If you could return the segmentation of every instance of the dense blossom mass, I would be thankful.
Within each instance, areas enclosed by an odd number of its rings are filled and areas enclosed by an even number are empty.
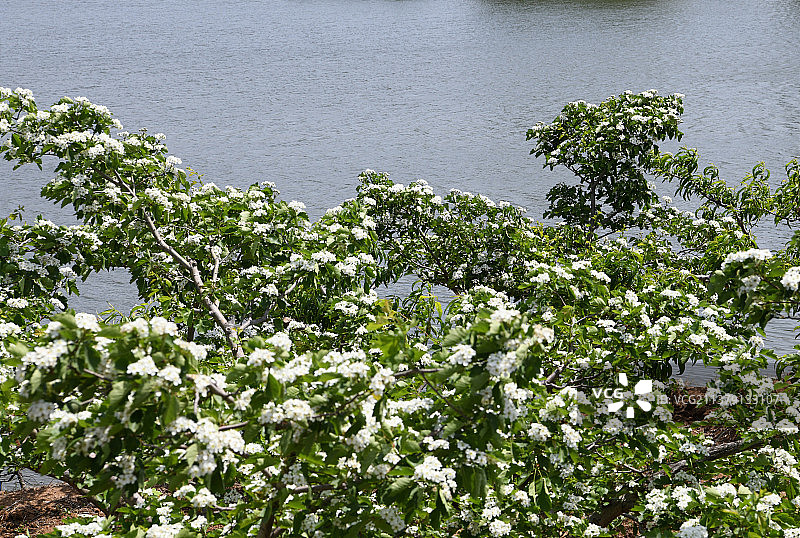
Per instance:
[[[105,514],[60,525],[53,536],[164,538],[200,536],[516,537],[611,536],[632,525],[641,536],[800,536],[799,400],[792,375],[799,356],[778,357],[763,346],[762,329],[773,316],[796,316],[800,302],[800,239],[773,253],[759,248],[751,231],[764,217],[791,228],[799,220],[800,166],[793,160],[782,185],[771,191],[762,165],[737,190],[728,187],[711,166],[698,174],[698,152],[659,153],[656,141],[678,137],[682,97],[625,93],[598,105],[572,102],[552,124],[539,124],[528,133],[549,167],[566,166],[594,193],[573,214],[565,211],[565,187],[551,195],[551,215],[565,217],[565,225],[541,226],[512,204],[457,190],[438,196],[424,180],[402,185],[371,169],[361,174],[357,194],[311,223],[300,201],[282,202],[274,185],[265,181],[243,189],[204,183],[166,150],[164,135],[125,131],[107,109],[82,98],[64,98],[48,109],[39,109],[29,90],[0,88],[0,153],[12,163],[55,166],[55,177],[41,189],[45,198],[72,207],[81,224],[63,227],[40,217],[28,224],[18,212],[0,221],[0,450],[5,468],[33,468],[79,486]],[[110,310],[101,317],[69,309],[77,280],[114,267],[129,270],[142,304],[130,316]],[[704,364],[719,374],[705,388],[702,420],[688,424],[675,414],[684,388],[671,378],[689,363]],[[679,195],[700,199],[701,209],[688,213],[653,191],[656,177],[677,183]],[[618,189],[603,181],[602,171],[614,170]],[[763,372],[777,358],[779,381]]]

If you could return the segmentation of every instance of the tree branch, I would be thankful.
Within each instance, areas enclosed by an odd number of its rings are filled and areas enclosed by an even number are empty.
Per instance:
[[[688,468],[693,463],[705,463],[747,451],[765,446],[769,440],[762,440],[753,442],[737,441],[726,443],[710,448],[707,456],[698,460],[685,459],[668,465],[671,474]],[[641,491],[628,491],[621,495],[612,499],[590,516],[589,521],[602,527],[606,527],[618,517],[630,511],[637,504]],[[667,472],[661,471],[651,477],[651,481],[664,476]]]
[[[452,409],[462,418],[466,418],[465,413],[458,408],[443,395],[427,378],[424,373],[420,372],[421,376],[425,382],[436,394],[440,398]]]

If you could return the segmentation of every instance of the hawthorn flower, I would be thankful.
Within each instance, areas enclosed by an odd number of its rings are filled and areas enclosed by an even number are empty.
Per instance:
[[[453,469],[444,467],[436,456],[426,456],[421,464],[418,465],[414,468],[413,479],[417,480],[421,480],[438,484],[447,489],[452,490],[456,488],[455,479],[456,474]]]
[[[706,527],[700,524],[697,519],[691,519],[682,524],[680,529],[676,535],[680,538],[708,538],[708,531]]]
[[[570,448],[576,449],[578,446],[578,444],[582,439],[581,435],[568,424],[563,424],[560,426],[562,431],[565,444]]]
[[[738,289],[739,294],[750,293],[756,290],[761,281],[761,277],[757,275],[750,275],[742,279],[742,286]],[[794,284],[794,290],[798,289],[797,288],[797,281],[800,282],[800,272],[797,273],[797,280]],[[781,282],[788,289],[790,289],[783,280],[786,279],[786,274]],[[795,269],[800,269],[800,268],[792,268]],[[787,271],[787,275],[789,274]]]
[[[532,423],[528,431],[528,435],[535,441],[546,441],[552,435],[545,425],[538,423]]]
[[[591,538],[599,536],[604,530],[603,528],[590,522],[584,532],[584,537]]]
[[[144,337],[148,336],[150,332],[150,327],[146,319],[140,318],[136,318],[135,320],[126,323],[122,325],[120,329],[123,333],[136,332],[139,336]]]
[[[491,314],[489,319],[492,321],[505,322],[513,321],[512,320],[520,315],[520,311],[513,309],[506,309],[505,307],[501,307],[495,311]]]
[[[534,329],[533,336],[534,340],[540,343],[545,344],[552,343],[555,337],[554,330],[549,327],[545,327],[537,324],[532,328]]]
[[[6,301],[7,306],[14,308],[23,309],[29,307],[29,301],[25,299],[21,298],[11,298]]]
[[[800,284],[800,267],[792,267],[787,270],[781,280],[781,284],[789,291],[797,291]]]
[[[749,249],[749,250],[728,254],[722,264],[722,270],[726,269],[729,264],[736,263],[744,263],[749,260],[762,261],[772,258],[772,254],[769,250],[763,249]]]
[[[708,489],[719,496],[731,496],[736,497],[738,493],[736,488],[733,484],[729,483],[724,483],[713,486]]]
[[[500,378],[507,378],[516,369],[517,363],[516,352],[512,351],[507,352],[496,352],[490,355],[487,359],[487,370],[492,376]]]
[[[97,318],[95,315],[87,313],[77,313],[75,316],[75,320],[78,327],[85,330],[95,332],[99,332],[101,329],[98,323]]]
[[[151,356],[147,355],[146,356],[135,362],[128,365],[126,371],[129,375],[148,376],[155,376],[159,374],[159,370],[155,364]]]
[[[216,496],[212,493],[208,489],[204,487],[199,490],[192,498],[191,503],[196,508],[203,508],[215,505],[217,501]]]
[[[789,420],[787,419],[783,419],[775,425],[775,429],[782,432],[782,433],[793,434],[798,432],[798,426]]]
[[[162,369],[158,372],[157,376],[174,385],[174,386],[178,386],[182,384],[181,373],[181,369],[173,365],[168,365]]]
[[[266,340],[267,343],[272,345],[277,348],[286,351],[290,351],[292,347],[292,340],[286,333],[282,332],[278,332]]]
[[[671,494],[672,499],[676,501],[676,505],[682,510],[685,510],[692,501],[693,499],[690,494],[694,491],[693,489],[685,486],[679,485],[674,488]]]
[[[247,364],[251,366],[261,366],[265,364],[270,364],[274,362],[275,358],[275,354],[270,349],[264,348],[259,348],[251,352],[248,359]]]
[[[495,519],[489,523],[488,528],[491,535],[495,537],[506,536],[511,532],[511,525],[508,523],[498,519]]]
[[[37,346],[22,357],[23,364],[30,365],[34,365],[45,370],[49,370],[56,366],[58,359],[68,351],[68,347],[66,341],[62,340],[56,340],[45,346]]]
[[[162,317],[158,316],[150,319],[150,325],[152,333],[158,335],[167,335],[178,336],[178,328],[176,324],[167,320]]]
[[[471,360],[476,354],[475,350],[467,344],[460,344],[451,348],[452,353],[448,358],[448,362],[464,366],[469,366]]]
[[[202,361],[206,359],[208,351],[208,347],[206,345],[198,344],[194,342],[188,342],[181,339],[176,339],[175,344],[191,353],[197,361]]]
[[[91,536],[99,535],[103,530],[101,525],[98,521],[94,521],[87,524],[83,524],[76,522],[57,526],[54,528],[60,532],[61,536],[66,537],[72,536],[75,534],[81,534]],[[27,535],[19,535],[23,537]]]
[[[756,510],[760,512],[771,512],[774,507],[780,504],[782,500],[780,496],[776,494],[770,494],[760,499],[756,506]]]
[[[666,502],[668,497],[667,492],[661,489],[654,489],[645,495],[645,509],[655,514],[667,511],[669,507],[668,503]]]
[[[41,399],[30,404],[27,413],[29,419],[36,422],[43,422],[49,420],[50,416],[55,412],[57,408],[56,404],[50,402],[46,402]]]
[[[387,368],[381,367],[372,378],[370,382],[370,388],[375,396],[382,396],[386,387],[391,385],[394,381],[393,371]]]
[[[9,335],[18,334],[22,331],[20,327],[14,323],[9,322],[7,323],[0,323],[0,340],[5,339]],[[50,322],[50,324],[57,323],[59,322]],[[50,328],[48,324],[48,333]]]
[[[377,510],[377,512],[391,527],[394,533],[396,534],[402,531],[406,526],[401,513],[393,506],[389,507],[382,507]]]
[[[182,523],[176,523],[172,524],[152,525],[147,531],[145,538],[174,538],[182,531],[183,527]]]
[[[709,340],[707,336],[703,334],[691,334],[688,338],[689,342],[695,345],[700,347],[704,347]]]

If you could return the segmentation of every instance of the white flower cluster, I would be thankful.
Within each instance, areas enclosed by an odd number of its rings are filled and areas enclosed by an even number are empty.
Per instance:
[[[322,368],[316,371],[317,376],[327,373],[335,373],[349,379],[360,378],[364,378],[370,373],[370,366],[365,362],[367,358],[365,353],[360,350],[344,352],[332,351],[327,354],[324,359],[330,366],[326,368]]]
[[[790,267],[786,272],[782,278],[780,283],[788,290],[793,291],[797,291],[800,284],[800,267]]]
[[[293,344],[291,339],[286,333],[282,332],[277,332],[265,341],[270,344],[276,348],[289,352],[291,349]]]
[[[538,324],[533,326],[533,338],[539,343],[543,344],[547,344],[552,343],[555,337],[555,334],[553,329],[549,327],[545,327]]]
[[[528,430],[528,435],[535,441],[545,441],[551,437],[551,434],[548,428],[544,425],[540,423],[535,422],[531,424]]]
[[[272,364],[275,359],[275,355],[272,350],[265,348],[257,348],[250,353],[248,359],[247,364],[250,366],[262,366],[265,364]]]
[[[418,465],[414,468],[413,479],[419,481],[425,481],[440,485],[446,491],[453,491],[456,487],[455,478],[456,474],[455,470],[443,466],[436,456],[426,456],[421,464]]]
[[[488,524],[488,529],[491,535],[495,537],[505,536],[509,534],[512,528],[510,524],[506,522],[499,519],[495,519]]]
[[[708,531],[706,527],[700,524],[697,519],[693,519],[687,521],[681,525],[681,527],[677,534],[678,538],[708,538]]]
[[[60,532],[61,536],[68,537],[77,534],[81,534],[85,536],[95,536],[99,534],[103,531],[103,524],[104,520],[101,518],[96,518],[95,521],[85,524],[75,522],[63,525],[56,526],[55,529]]]
[[[455,345],[451,350],[451,354],[448,358],[448,362],[464,366],[468,366],[471,364],[471,360],[476,354],[475,350],[471,346],[464,344]]]
[[[191,499],[192,506],[196,508],[204,508],[216,505],[217,501],[217,497],[206,488],[201,488]]]
[[[150,355],[146,355],[137,361],[128,365],[126,371],[129,375],[148,376],[154,376],[158,375],[159,371],[152,358]]]
[[[370,381],[370,388],[375,396],[382,396],[386,388],[394,383],[395,379],[392,370],[381,366]]]
[[[18,334],[21,332],[21,328],[17,324],[10,322],[5,323],[0,323],[0,340],[4,339],[10,335]]]
[[[158,316],[150,319],[150,325],[152,334],[159,335],[167,335],[178,336],[178,328],[176,324],[167,320],[162,317]]]
[[[123,333],[128,333],[135,332],[138,336],[143,337],[148,336],[150,332],[150,328],[149,324],[146,319],[142,318],[137,318],[132,321],[124,323],[120,329]]]
[[[76,325],[80,328],[88,331],[95,332],[99,332],[101,329],[96,316],[92,314],[88,313],[77,313],[75,316]]]
[[[195,390],[199,395],[204,397],[207,396],[209,386],[214,385],[221,388],[225,386],[226,382],[224,374],[215,373],[210,375],[200,374],[196,374],[188,376],[195,382]]]
[[[667,501],[668,497],[668,493],[661,489],[654,489],[645,495],[645,510],[654,514],[659,514],[667,511],[669,508]]]
[[[393,506],[388,507],[380,507],[377,511],[378,515],[390,525],[394,533],[396,534],[402,531],[406,526],[402,516],[398,510]]]
[[[565,445],[570,448],[576,449],[578,448],[578,444],[582,439],[580,433],[578,432],[568,424],[561,424],[560,428],[561,428]]]
[[[763,249],[749,249],[749,250],[728,254],[722,264],[722,269],[726,269],[728,265],[735,263],[744,263],[750,260],[759,261],[764,261],[771,258],[772,254],[769,250]]]
[[[487,369],[490,375],[499,378],[508,378],[517,367],[517,361],[516,352],[512,350],[507,352],[499,351],[492,354],[487,358]]]
[[[310,420],[314,417],[314,410],[307,401],[296,399],[290,399],[277,406],[274,402],[269,402],[262,411],[259,418],[259,422],[263,424],[276,424],[288,420],[294,423]]]
[[[223,452],[227,450],[240,454],[244,452],[245,443],[239,431],[231,429],[223,431],[219,431],[219,427],[206,417],[198,421],[195,436],[196,440],[204,444],[207,451],[214,454]]]
[[[800,474],[797,468],[798,463],[795,457],[790,453],[784,449],[768,446],[759,450],[759,453],[768,455],[772,460],[776,470],[783,474],[796,480],[800,481]]]
[[[282,383],[292,383],[299,377],[309,374],[312,364],[312,360],[309,354],[305,354],[298,357],[293,358],[281,368],[266,368],[261,376],[265,382],[270,374],[278,381]]]
[[[27,413],[28,418],[33,421],[43,422],[49,420],[50,416],[57,408],[56,404],[50,402],[46,402],[41,399],[30,404]]]
[[[180,523],[173,523],[175,524],[157,525],[151,526],[147,531],[145,538],[175,538],[181,531],[184,526]]]
[[[760,499],[756,506],[756,510],[760,512],[772,512],[773,508],[781,503],[782,499],[780,495],[774,494],[768,494]]]
[[[188,342],[181,339],[177,339],[173,342],[181,348],[190,352],[197,361],[202,361],[206,359],[208,352],[208,346],[206,345],[198,344],[194,342]]]
[[[59,358],[68,351],[68,347],[66,341],[62,340],[57,340],[45,346],[37,346],[31,351],[25,354],[22,359],[23,364],[28,365],[33,365],[41,369],[49,370],[55,367]]]

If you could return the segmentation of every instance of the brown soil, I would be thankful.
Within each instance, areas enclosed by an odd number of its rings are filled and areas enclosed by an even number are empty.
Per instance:
[[[103,515],[76,490],[67,485],[56,485],[34,488],[28,488],[18,491],[0,492],[0,538],[13,538],[21,533],[33,537],[53,531],[55,526],[63,523],[66,519],[80,515],[98,516]]]

